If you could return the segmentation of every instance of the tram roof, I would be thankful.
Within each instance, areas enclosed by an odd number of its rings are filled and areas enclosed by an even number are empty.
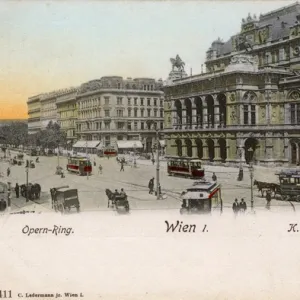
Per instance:
[[[300,177],[300,169],[298,168],[299,169],[293,168],[295,169],[284,169],[279,172],[276,173],[276,175],[282,176],[287,175],[285,176],[290,176],[299,175]]]
[[[194,157],[189,157],[173,156],[166,156],[165,158],[169,160],[175,159],[178,160],[182,160],[197,161],[202,161],[198,158]]]
[[[191,191],[194,190],[201,190],[205,191],[206,190],[210,190],[219,186],[220,185],[216,182],[210,181],[201,180],[199,181],[195,181],[192,186],[193,187],[189,187],[187,190]]]
[[[88,158],[84,156],[71,156],[70,159],[76,159],[87,160]]]

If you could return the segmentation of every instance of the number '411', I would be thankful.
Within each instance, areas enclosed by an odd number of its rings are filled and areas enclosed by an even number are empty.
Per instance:
[[[9,291],[4,290],[0,290],[0,299],[11,298],[12,298],[12,294],[10,289]]]

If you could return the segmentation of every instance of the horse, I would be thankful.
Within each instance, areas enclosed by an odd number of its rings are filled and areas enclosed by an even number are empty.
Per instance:
[[[40,199],[41,190],[41,186],[40,185],[36,183],[36,184],[33,185],[31,190],[33,195],[34,195],[35,200],[36,199]]]
[[[259,192],[261,192],[263,198],[264,194],[264,190],[270,190],[275,193],[275,188],[276,184],[272,183],[262,182],[255,180],[254,181],[254,185],[258,186],[257,187]]]
[[[112,203],[112,208],[114,205],[115,200],[115,196],[114,194],[111,190],[107,189],[105,189],[105,192],[108,198],[108,209],[110,206],[110,200]]]
[[[33,191],[32,189],[33,185],[30,183],[29,185],[28,183],[28,188],[27,190],[27,185],[25,184],[23,184],[20,186],[21,194],[23,197],[27,197],[27,193],[28,195],[28,199],[31,200],[32,200],[33,197],[31,197],[35,195],[33,195]]]

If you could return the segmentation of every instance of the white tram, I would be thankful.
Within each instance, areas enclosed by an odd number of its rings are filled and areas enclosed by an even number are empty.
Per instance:
[[[221,193],[221,185],[215,182],[210,182],[203,180],[199,181],[196,181],[193,186],[187,189],[182,194],[182,205],[180,211],[181,214],[195,214],[199,213],[204,214],[215,212],[222,214],[223,210],[223,205]]]

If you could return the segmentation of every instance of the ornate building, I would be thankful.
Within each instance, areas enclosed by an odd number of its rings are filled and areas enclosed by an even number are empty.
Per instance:
[[[77,96],[78,114],[78,119],[76,127],[79,139],[88,140],[100,140],[104,146],[117,146],[118,141],[133,141],[131,146],[127,143],[128,148],[133,148],[135,141],[140,141],[146,151],[151,151],[155,138],[155,128],[146,120],[152,120],[158,124],[158,128],[163,129],[163,102],[162,81],[157,81],[147,78],[139,78],[133,79],[129,78],[125,80],[121,77],[115,76],[110,77],[103,77],[99,80],[94,80],[81,85]]]
[[[76,132],[77,109],[77,105],[76,100],[78,88],[68,88],[70,89],[63,90],[57,94],[56,99],[56,103],[58,119],[58,122],[62,130],[66,131],[68,145],[71,147],[77,137]]]
[[[41,101],[41,95],[37,95],[37,96],[30,97],[27,102],[28,108],[28,133],[31,134],[35,133],[40,130],[41,126],[41,104],[40,99]]]
[[[41,103],[41,129],[45,129],[51,120],[53,123],[57,123],[57,115],[56,98],[59,93],[59,91],[52,91],[54,92],[46,93],[42,94],[40,99]]]
[[[207,59],[206,63],[207,73],[168,81],[165,87],[165,136],[167,148],[167,155],[173,155],[195,157],[201,158],[204,162],[218,164],[224,163],[231,164],[253,161],[257,164],[272,165],[294,164],[299,162],[300,131],[300,77],[296,71],[300,58],[300,26],[298,22],[300,15],[300,5],[297,4],[263,15],[258,19],[254,16],[242,21],[242,29],[240,34],[231,38],[228,42],[224,43],[219,39],[213,43],[207,54]]]

